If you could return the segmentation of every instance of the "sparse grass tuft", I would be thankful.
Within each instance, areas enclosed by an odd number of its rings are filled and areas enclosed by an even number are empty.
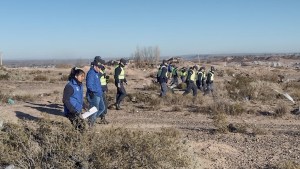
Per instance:
[[[182,107],[181,107],[177,105],[176,105],[172,107],[171,111],[176,112],[181,112],[182,111]]]
[[[227,133],[228,131],[228,124],[226,115],[223,113],[218,112],[220,113],[215,113],[212,117],[214,126],[216,127],[216,131],[222,133]]]
[[[274,116],[277,117],[282,117],[286,114],[288,113],[288,107],[284,102],[280,102],[275,110],[275,112]]]
[[[36,81],[46,81],[49,79],[44,75],[38,75],[36,76],[35,76],[33,80]]]
[[[25,95],[17,95],[12,98],[18,101],[24,101],[22,102],[30,101],[34,101],[36,97],[32,96],[34,95],[27,94]]]

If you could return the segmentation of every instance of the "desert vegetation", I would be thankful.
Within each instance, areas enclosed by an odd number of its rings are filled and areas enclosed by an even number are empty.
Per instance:
[[[153,62],[154,67],[150,65],[145,65],[147,54],[141,54],[155,48],[137,49],[136,56],[141,55],[140,62],[134,59],[126,68],[126,77],[129,84],[125,86],[127,94],[121,111],[117,111],[114,106],[116,91],[114,84],[113,74],[114,66],[107,66],[107,73],[110,77],[108,84],[109,91],[106,96],[109,103],[107,119],[111,123],[107,125],[98,124],[93,128],[80,132],[73,129],[69,121],[62,115],[63,107],[61,102],[63,88],[68,78],[69,66],[50,69],[22,68],[0,68],[0,80],[2,84],[0,95],[0,120],[4,122],[0,132],[0,154],[7,154],[0,157],[0,167],[12,165],[22,168],[267,168],[286,169],[299,168],[300,161],[299,140],[300,133],[299,116],[300,84],[297,70],[292,67],[243,66],[239,63],[237,58],[225,64],[218,59],[203,61],[207,68],[211,65],[216,66],[215,85],[214,93],[205,95],[199,90],[197,98],[191,95],[181,96],[187,84],[181,82],[174,91],[169,90],[166,98],[159,98],[160,86],[155,82],[157,61]],[[198,62],[184,61],[177,66],[188,66],[198,64]],[[13,104],[8,103],[8,99],[15,100]],[[285,94],[289,94],[293,100],[288,99]]]

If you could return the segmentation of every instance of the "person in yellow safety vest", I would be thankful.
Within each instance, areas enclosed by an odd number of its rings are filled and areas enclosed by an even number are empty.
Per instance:
[[[101,120],[100,123],[102,124],[106,124],[110,123],[105,119],[105,117],[107,113],[107,108],[108,104],[106,96],[108,91],[107,83],[109,78],[108,74],[107,76],[106,74],[104,65],[103,65],[99,68],[101,68],[99,72],[100,83],[102,88],[103,93],[102,96],[105,106],[105,110],[100,116]]]
[[[193,91],[193,95],[194,97],[197,96],[197,87],[195,83],[196,82],[197,74],[198,67],[196,65],[194,66],[189,69],[186,81],[187,85],[187,88],[183,94],[184,95],[188,95],[186,94],[190,93],[191,89]]]
[[[205,80],[206,80],[205,67],[200,67],[200,68],[197,74],[197,80],[196,82],[198,89],[204,92],[205,90],[206,85]]]
[[[172,88],[177,86],[179,82],[178,81],[178,68],[175,64],[172,71],[172,79],[171,86],[174,86]]]
[[[161,86],[161,90],[160,97],[165,97],[167,92],[167,88],[168,76],[167,64],[167,60],[163,60],[162,64],[161,64],[157,74],[157,79]]]
[[[116,101],[115,105],[117,110],[121,110],[120,104],[122,101],[126,96],[126,91],[124,85],[125,84],[127,84],[127,81],[125,77],[125,72],[124,68],[127,63],[125,59],[121,58],[119,64],[115,69],[114,77],[115,81],[115,85],[117,88]]]
[[[214,77],[214,73],[215,69],[214,66],[211,66],[211,68],[209,72],[207,73],[207,77],[206,81],[207,89],[206,94],[209,94],[211,92],[212,94],[214,89],[213,88]]]
[[[182,83],[185,83],[187,75],[187,71],[185,67],[182,67],[180,71],[180,76]]]

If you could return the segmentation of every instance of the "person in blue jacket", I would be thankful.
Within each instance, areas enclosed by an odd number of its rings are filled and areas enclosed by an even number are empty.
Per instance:
[[[79,118],[83,108],[83,88],[82,83],[85,77],[85,73],[83,70],[76,67],[73,67],[70,74],[68,79],[69,81],[66,85],[63,92],[64,116],[65,115],[71,122],[73,126],[74,124],[75,129],[80,129],[78,130],[84,129],[84,124],[83,119]]]
[[[105,110],[105,106],[102,95],[103,95],[103,93],[100,81],[99,73],[101,68],[105,62],[106,61],[102,60],[100,56],[96,56],[94,59],[94,60],[91,65],[90,69],[87,74],[86,80],[86,84],[87,90],[86,96],[90,106],[90,108],[92,107],[96,107],[98,111],[89,117],[89,125],[92,126],[93,126],[98,116],[99,117]]]

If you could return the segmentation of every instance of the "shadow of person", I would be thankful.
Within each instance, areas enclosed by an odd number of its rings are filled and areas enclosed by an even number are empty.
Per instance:
[[[18,111],[15,111],[16,117],[18,117],[18,118],[23,120],[26,119],[24,120],[36,121],[40,119],[41,118],[36,117],[26,113]]]
[[[60,116],[64,116],[62,107],[58,104],[40,104],[26,102],[31,105],[25,105],[25,107],[27,107],[38,110],[38,111],[43,112],[49,114]]]

